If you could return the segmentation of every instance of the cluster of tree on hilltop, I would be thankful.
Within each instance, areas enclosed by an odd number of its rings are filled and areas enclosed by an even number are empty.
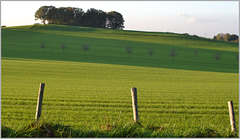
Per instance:
[[[219,33],[218,35],[213,37],[214,40],[219,40],[230,41],[239,42],[239,38],[238,35],[232,34],[231,36],[229,33],[223,34],[225,33]]]
[[[35,16],[35,20],[41,20],[43,24],[47,24],[45,23],[48,22],[48,24],[52,24],[71,25],[84,26],[91,27],[104,28],[119,29],[123,29],[124,27],[124,20],[122,14],[118,12],[114,11],[109,12],[105,12],[101,10],[95,9],[94,8],[88,9],[85,13],[81,8],[69,7],[63,7],[57,8],[53,6],[42,6],[36,11]]]

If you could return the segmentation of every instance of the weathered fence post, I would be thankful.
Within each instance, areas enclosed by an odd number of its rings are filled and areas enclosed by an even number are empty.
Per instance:
[[[138,113],[137,98],[137,88],[133,87],[134,88],[131,88],[132,101],[133,111],[134,122],[137,123],[139,122]]]
[[[237,132],[236,128],[235,117],[234,113],[233,102],[232,101],[228,101],[228,105],[229,109],[230,120],[231,128],[232,132]]]
[[[43,95],[45,84],[44,83],[40,83],[39,91],[38,96],[37,104],[36,113],[35,120],[38,121],[41,115],[41,111],[42,105]]]

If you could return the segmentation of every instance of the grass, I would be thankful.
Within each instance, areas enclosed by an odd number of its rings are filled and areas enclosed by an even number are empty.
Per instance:
[[[42,138],[46,137],[50,138],[52,137],[67,138],[71,137],[72,138],[78,137],[82,138],[97,137],[108,137],[115,138],[113,137],[130,138],[136,138],[143,137],[147,138],[154,137],[152,138],[161,137],[170,137],[174,138],[179,137],[189,138],[189,137],[193,138],[194,137],[200,138],[205,137],[234,137],[237,135],[234,133],[230,132],[224,133],[215,131],[208,128],[203,127],[199,127],[197,130],[185,132],[179,136],[177,132],[174,131],[175,126],[171,129],[166,129],[162,126],[160,127],[156,127],[152,125],[142,125],[136,124],[130,123],[132,124],[121,124],[117,126],[115,126],[111,128],[102,128],[98,130],[87,130],[83,127],[82,127],[78,129],[74,129],[70,126],[67,126],[50,122],[33,122],[28,125],[17,131],[12,130],[12,129],[5,126],[2,126],[2,132],[5,133],[1,136],[3,137],[35,137]],[[108,123],[105,127],[109,127]],[[8,133],[10,134],[5,134]]]
[[[15,131],[23,125],[29,124],[29,120],[34,118],[36,106],[38,88],[40,82],[46,83],[44,95],[42,118],[54,122],[73,126],[77,128],[86,125],[86,129],[91,130],[96,130],[106,123],[106,116],[110,124],[117,120],[121,110],[121,116],[120,121],[124,123],[131,123],[132,119],[132,114],[130,88],[134,86],[138,88],[138,100],[140,120],[142,124],[154,123],[154,126],[164,125],[165,128],[172,128],[175,123],[175,130],[182,136],[181,132],[188,130],[197,130],[199,126],[208,127],[219,132],[230,130],[229,118],[227,104],[227,100],[233,100],[236,116],[238,118],[238,78],[236,73],[227,73],[179,70],[155,68],[90,63],[61,61],[31,60],[25,59],[2,59],[2,98],[1,102],[2,114],[1,118],[3,125],[11,125]]]
[[[80,27],[68,27],[56,25],[46,25],[44,26],[40,26],[39,29],[28,29],[32,26],[20,27],[11,27],[2,29],[2,56],[5,57],[35,59],[71,61],[112,64],[151,67],[155,67],[175,69],[184,69],[188,70],[238,73],[238,62],[236,59],[236,55],[238,52],[238,43],[217,41],[201,38],[195,38],[184,35],[161,33],[147,33],[106,29],[100,29]],[[128,46],[132,46],[133,52],[129,59],[125,47]],[[82,50],[82,44],[88,44],[90,48],[85,57],[84,50]],[[217,62],[213,57],[216,52],[221,52],[222,58]],[[169,55],[171,49],[175,49],[177,54],[173,61]],[[149,47],[154,51],[154,55],[150,58],[148,51]],[[43,51],[39,46],[43,41],[46,45]],[[193,51],[198,50],[199,53],[197,57],[194,57]],[[64,43],[67,48],[63,51],[60,47]],[[121,34],[121,38],[117,35],[115,34]]]
[[[2,68],[1,101],[1,113],[2,137],[46,137],[49,129],[54,137],[239,137],[230,132],[230,126],[227,102],[232,99],[236,116],[239,117],[238,63],[234,56],[238,51],[237,43],[229,43],[175,34],[107,30],[91,28],[47,25],[29,29],[32,26],[14,27],[2,29],[2,57],[1,64]],[[33,125],[36,107],[38,89],[41,82],[46,84],[45,88],[41,121],[38,125]],[[133,124],[132,106],[130,88],[137,87],[138,93],[139,118],[142,126]],[[212,58],[216,51],[221,51],[222,57],[218,63]],[[133,53],[129,58],[124,48],[128,45],[133,46]],[[171,48],[175,48],[178,55],[173,59],[168,56]],[[82,44],[88,44],[90,49],[85,56],[81,48]],[[155,50],[151,60],[146,52],[149,47]],[[63,55],[60,47],[63,42],[67,47]],[[43,42],[47,45],[44,51],[38,46]],[[200,52],[196,59],[193,52],[196,48]],[[171,36],[171,41],[164,41],[164,36]],[[236,118],[237,128],[240,119]],[[204,45],[209,44],[208,48]]]

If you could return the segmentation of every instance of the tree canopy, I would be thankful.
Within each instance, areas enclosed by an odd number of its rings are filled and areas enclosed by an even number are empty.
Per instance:
[[[218,34],[216,35],[218,36],[214,36],[213,39],[217,40],[232,41],[239,42],[239,38],[238,35],[234,34],[230,35],[229,33],[223,34],[225,33],[220,33]]]
[[[53,6],[42,6],[36,11],[35,16],[35,20],[40,20],[44,24],[48,23],[49,24],[73,25],[81,26],[94,27],[101,28],[122,29],[124,28],[124,21],[123,17],[120,12],[112,11],[107,13],[101,10],[96,9],[92,8],[88,9],[85,13],[81,8],[69,7],[63,7],[57,8]]]
[[[46,25],[46,20],[48,20],[49,16],[48,14],[50,9],[51,11],[51,9],[56,7],[53,6],[43,6],[39,8],[35,13],[35,20],[40,19],[44,25],[45,23]]]
[[[107,22],[106,26],[109,28],[114,29],[122,29],[125,27],[123,26],[124,20],[121,14],[115,11],[110,11],[112,12],[108,12],[107,15]]]

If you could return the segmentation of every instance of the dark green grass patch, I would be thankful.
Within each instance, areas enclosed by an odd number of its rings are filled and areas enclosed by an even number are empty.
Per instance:
[[[174,130],[174,127],[170,128],[165,128],[164,126],[158,127],[154,126],[150,124],[146,125],[130,123],[125,124],[121,123],[117,126],[113,126],[108,124],[104,125],[99,129],[89,130],[84,127],[77,128],[77,129],[73,127],[60,124],[56,124],[51,122],[37,122],[35,123],[33,122],[28,125],[24,126],[24,127],[17,131],[13,131],[12,129],[2,125],[2,138],[17,138],[21,137],[22,138],[31,137],[46,138],[44,137],[50,138],[54,137],[63,138],[83,138],[96,137],[123,138],[155,138],[159,137],[164,138],[168,137],[174,138],[178,137],[191,138],[213,137],[217,138],[222,137],[233,137],[237,138],[238,136],[237,134],[229,132],[222,134],[221,132],[207,128],[200,127],[196,130],[188,130],[184,133],[179,136]]]

